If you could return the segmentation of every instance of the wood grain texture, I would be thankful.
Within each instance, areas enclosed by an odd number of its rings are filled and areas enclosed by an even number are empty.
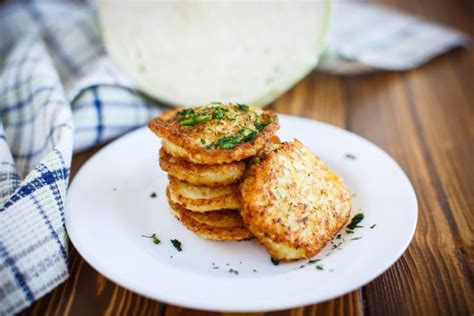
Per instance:
[[[415,70],[404,72],[382,72],[354,77],[343,77],[313,72],[270,106],[276,111],[315,119],[348,129],[370,140],[388,152],[403,167],[414,186],[418,196],[419,214],[417,230],[413,242],[397,263],[378,278],[363,288],[333,300],[319,304],[280,312],[249,314],[258,315],[472,315],[474,311],[474,248],[473,244],[474,196],[474,51],[464,49],[457,49]],[[220,314],[186,309],[153,301],[133,293],[107,280],[88,265],[70,245],[69,262],[71,276],[66,282],[24,311],[23,315],[213,315]],[[432,1],[424,0],[412,1],[388,0],[377,1],[392,7],[402,9],[460,29],[474,35],[474,1]],[[72,175],[98,148],[74,156]]]

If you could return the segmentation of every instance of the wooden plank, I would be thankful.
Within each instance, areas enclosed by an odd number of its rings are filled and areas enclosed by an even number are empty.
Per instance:
[[[349,83],[357,98],[368,99],[363,103],[374,112],[381,124],[373,124],[368,111],[355,119],[355,130],[384,147],[404,168],[413,182],[417,191],[420,209],[419,222],[415,238],[407,252],[388,272],[364,289],[368,313],[388,315],[444,314],[457,315],[473,313],[473,261],[472,231],[474,196],[472,185],[473,174],[472,159],[474,151],[472,80],[465,79],[473,74],[472,51],[458,50],[448,55],[440,57],[422,68],[402,74],[402,78],[394,78],[384,90],[385,100],[372,97],[377,93],[379,79],[377,74],[364,85],[363,79]],[[379,82],[390,80],[388,76]],[[439,14],[443,10],[435,10]],[[393,132],[400,133],[397,137]],[[364,123],[363,116],[367,117]]]

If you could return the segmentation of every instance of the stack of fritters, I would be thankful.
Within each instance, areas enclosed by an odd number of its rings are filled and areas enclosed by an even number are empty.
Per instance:
[[[259,109],[243,104],[226,104],[215,103],[190,109],[169,111],[150,121],[149,128],[162,138],[162,148],[160,152],[160,167],[169,174],[169,181],[167,196],[173,215],[177,218],[189,229],[202,237],[215,240],[243,240],[254,237],[243,223],[240,213],[241,202],[239,184],[245,172],[248,158],[255,156],[272,138],[279,127],[277,116],[272,112]]]
[[[148,127],[163,139],[160,154],[160,167],[170,174],[167,194],[172,213],[189,229],[202,237],[215,240],[243,240],[256,237],[275,260],[290,261],[314,256],[332,239],[348,220],[351,210],[351,195],[341,179],[305,146],[297,140],[281,143],[274,134],[279,127],[277,117],[274,113],[240,104],[215,104],[196,108],[170,111],[151,121]]]

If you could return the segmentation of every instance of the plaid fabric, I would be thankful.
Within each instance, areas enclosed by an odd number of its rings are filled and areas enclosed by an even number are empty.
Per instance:
[[[91,9],[70,4],[47,3],[37,4],[6,5],[0,9],[0,111],[1,115],[0,130],[0,315],[8,315],[19,311],[52,289],[67,278],[67,239],[64,227],[64,204],[73,150],[80,150],[106,141],[146,123],[149,117],[157,113],[159,109],[135,91],[132,86],[108,61],[102,47],[95,16]]]
[[[469,39],[467,35],[449,28],[438,25],[417,17],[371,4],[356,3],[347,1],[336,3],[328,38],[328,46],[317,69],[324,71],[341,74],[357,74],[379,69],[384,70],[405,70],[414,68],[455,47],[469,44]]]

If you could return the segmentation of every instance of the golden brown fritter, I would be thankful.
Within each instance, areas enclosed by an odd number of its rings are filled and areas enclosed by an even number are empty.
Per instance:
[[[148,125],[151,130],[162,139],[163,148],[174,157],[180,157],[197,164],[220,164],[243,160],[256,154],[275,133],[279,127],[278,119],[275,113],[243,104],[226,104],[214,103],[209,105],[185,109],[177,109],[166,112],[150,121]]]
[[[208,225],[215,227],[239,227],[244,225],[242,218],[238,210],[223,210],[212,212],[208,212],[204,213],[200,212],[193,212],[188,210],[184,213],[187,214],[185,215],[200,223]]]
[[[196,186],[169,176],[169,187],[170,197],[173,202],[181,205],[190,210],[197,212],[207,212],[225,209],[238,209],[240,206],[240,194],[239,187],[235,185],[219,187]]]
[[[209,213],[198,213],[185,209],[185,208],[169,199],[169,195],[167,194],[172,214],[183,223],[183,225],[201,237],[208,239],[221,241],[228,240],[232,240],[236,241],[241,240],[248,240],[253,238],[253,236],[247,228],[243,224],[239,211],[226,210]]]
[[[180,180],[188,182],[195,185],[202,185],[211,187],[226,186],[238,182],[245,172],[245,163],[241,161],[224,164],[207,165],[191,163],[181,158],[176,158],[167,153],[162,147],[160,153],[160,159],[159,159],[161,168],[170,175]]]
[[[291,142],[271,145],[263,152],[261,157],[250,168],[241,185],[241,195],[242,201],[241,214],[249,229],[267,249],[272,257],[279,260],[288,261],[312,257],[324,247],[348,220],[351,210],[351,195],[344,184],[341,178],[329,170],[327,166],[299,141],[295,140]]]

